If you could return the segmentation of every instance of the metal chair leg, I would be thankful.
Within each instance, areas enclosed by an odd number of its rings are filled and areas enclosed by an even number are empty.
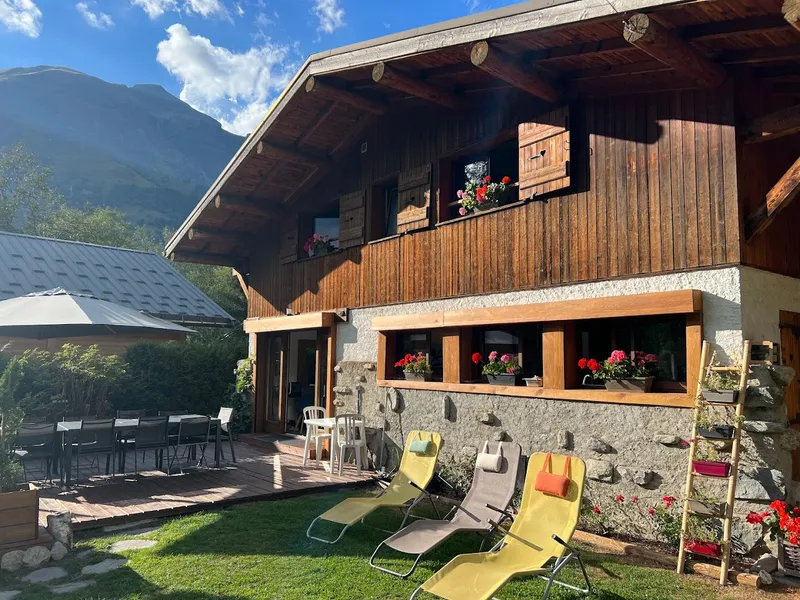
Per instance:
[[[229,433],[228,438],[232,459],[233,462],[236,463],[236,459],[233,441],[232,435],[233,434]]]

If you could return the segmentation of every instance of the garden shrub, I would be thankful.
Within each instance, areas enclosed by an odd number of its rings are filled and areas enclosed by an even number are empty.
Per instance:
[[[0,492],[7,492],[16,491],[18,482],[22,479],[22,469],[12,452],[17,429],[23,418],[23,413],[20,407],[19,395],[22,376],[22,367],[18,359],[12,358],[7,364],[0,378]]]

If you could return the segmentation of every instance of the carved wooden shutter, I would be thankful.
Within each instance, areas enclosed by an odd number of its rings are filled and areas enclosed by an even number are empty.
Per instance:
[[[356,192],[351,193],[340,196],[339,201],[339,216],[340,222],[339,247],[343,249],[364,244],[365,212],[365,194],[364,189]]]
[[[296,215],[287,218],[281,225],[282,229],[281,238],[280,253],[281,263],[284,264],[295,262],[298,256],[298,219]]]
[[[519,187],[520,199],[525,199],[568,187],[570,182],[569,106],[564,106],[535,118],[533,122],[519,124]]]
[[[400,173],[398,180],[398,210],[397,227],[398,233],[424,228],[428,226],[430,222],[431,174],[431,164],[422,166]]]

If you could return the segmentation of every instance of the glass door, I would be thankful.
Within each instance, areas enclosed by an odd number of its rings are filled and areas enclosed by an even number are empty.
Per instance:
[[[286,353],[286,335],[276,335],[268,337],[267,344],[266,387],[265,402],[266,406],[265,415],[265,430],[269,433],[283,433],[285,416],[283,408],[285,404],[287,358]]]

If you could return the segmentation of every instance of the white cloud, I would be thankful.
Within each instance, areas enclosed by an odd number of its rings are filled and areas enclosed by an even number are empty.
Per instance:
[[[174,24],[167,29],[168,38],[158,44],[157,60],[182,84],[180,98],[198,110],[211,116],[220,121],[225,129],[243,135],[252,131],[264,116],[271,103],[288,83],[296,67],[290,60],[291,48],[267,41],[241,53],[232,52],[226,48],[213,45],[209,39],[198,35],[192,35],[183,24]]]
[[[41,23],[42,13],[36,4],[31,0],[0,0],[0,23],[10,31],[20,32],[29,37],[34,38],[38,37],[41,31]]]
[[[469,12],[472,13],[477,12],[481,8],[481,4],[480,0],[465,0],[465,3]]]
[[[145,11],[150,19],[157,19],[167,12],[177,11],[182,10],[190,14],[194,13],[206,18],[215,15],[228,15],[225,7],[221,0],[184,0],[181,5],[177,0],[131,0],[132,4],[139,6]]]
[[[76,8],[83,17],[89,26],[98,29],[108,29],[114,25],[112,18],[107,14],[100,12],[93,12],[87,2],[80,2],[76,4]]]
[[[314,0],[314,6],[313,11],[320,21],[319,30],[329,33],[333,33],[337,29],[345,25],[344,17],[345,13],[343,9],[338,6],[338,0]]]
[[[241,17],[245,15],[245,11],[244,9],[240,3],[236,3],[235,7],[237,15]]]

